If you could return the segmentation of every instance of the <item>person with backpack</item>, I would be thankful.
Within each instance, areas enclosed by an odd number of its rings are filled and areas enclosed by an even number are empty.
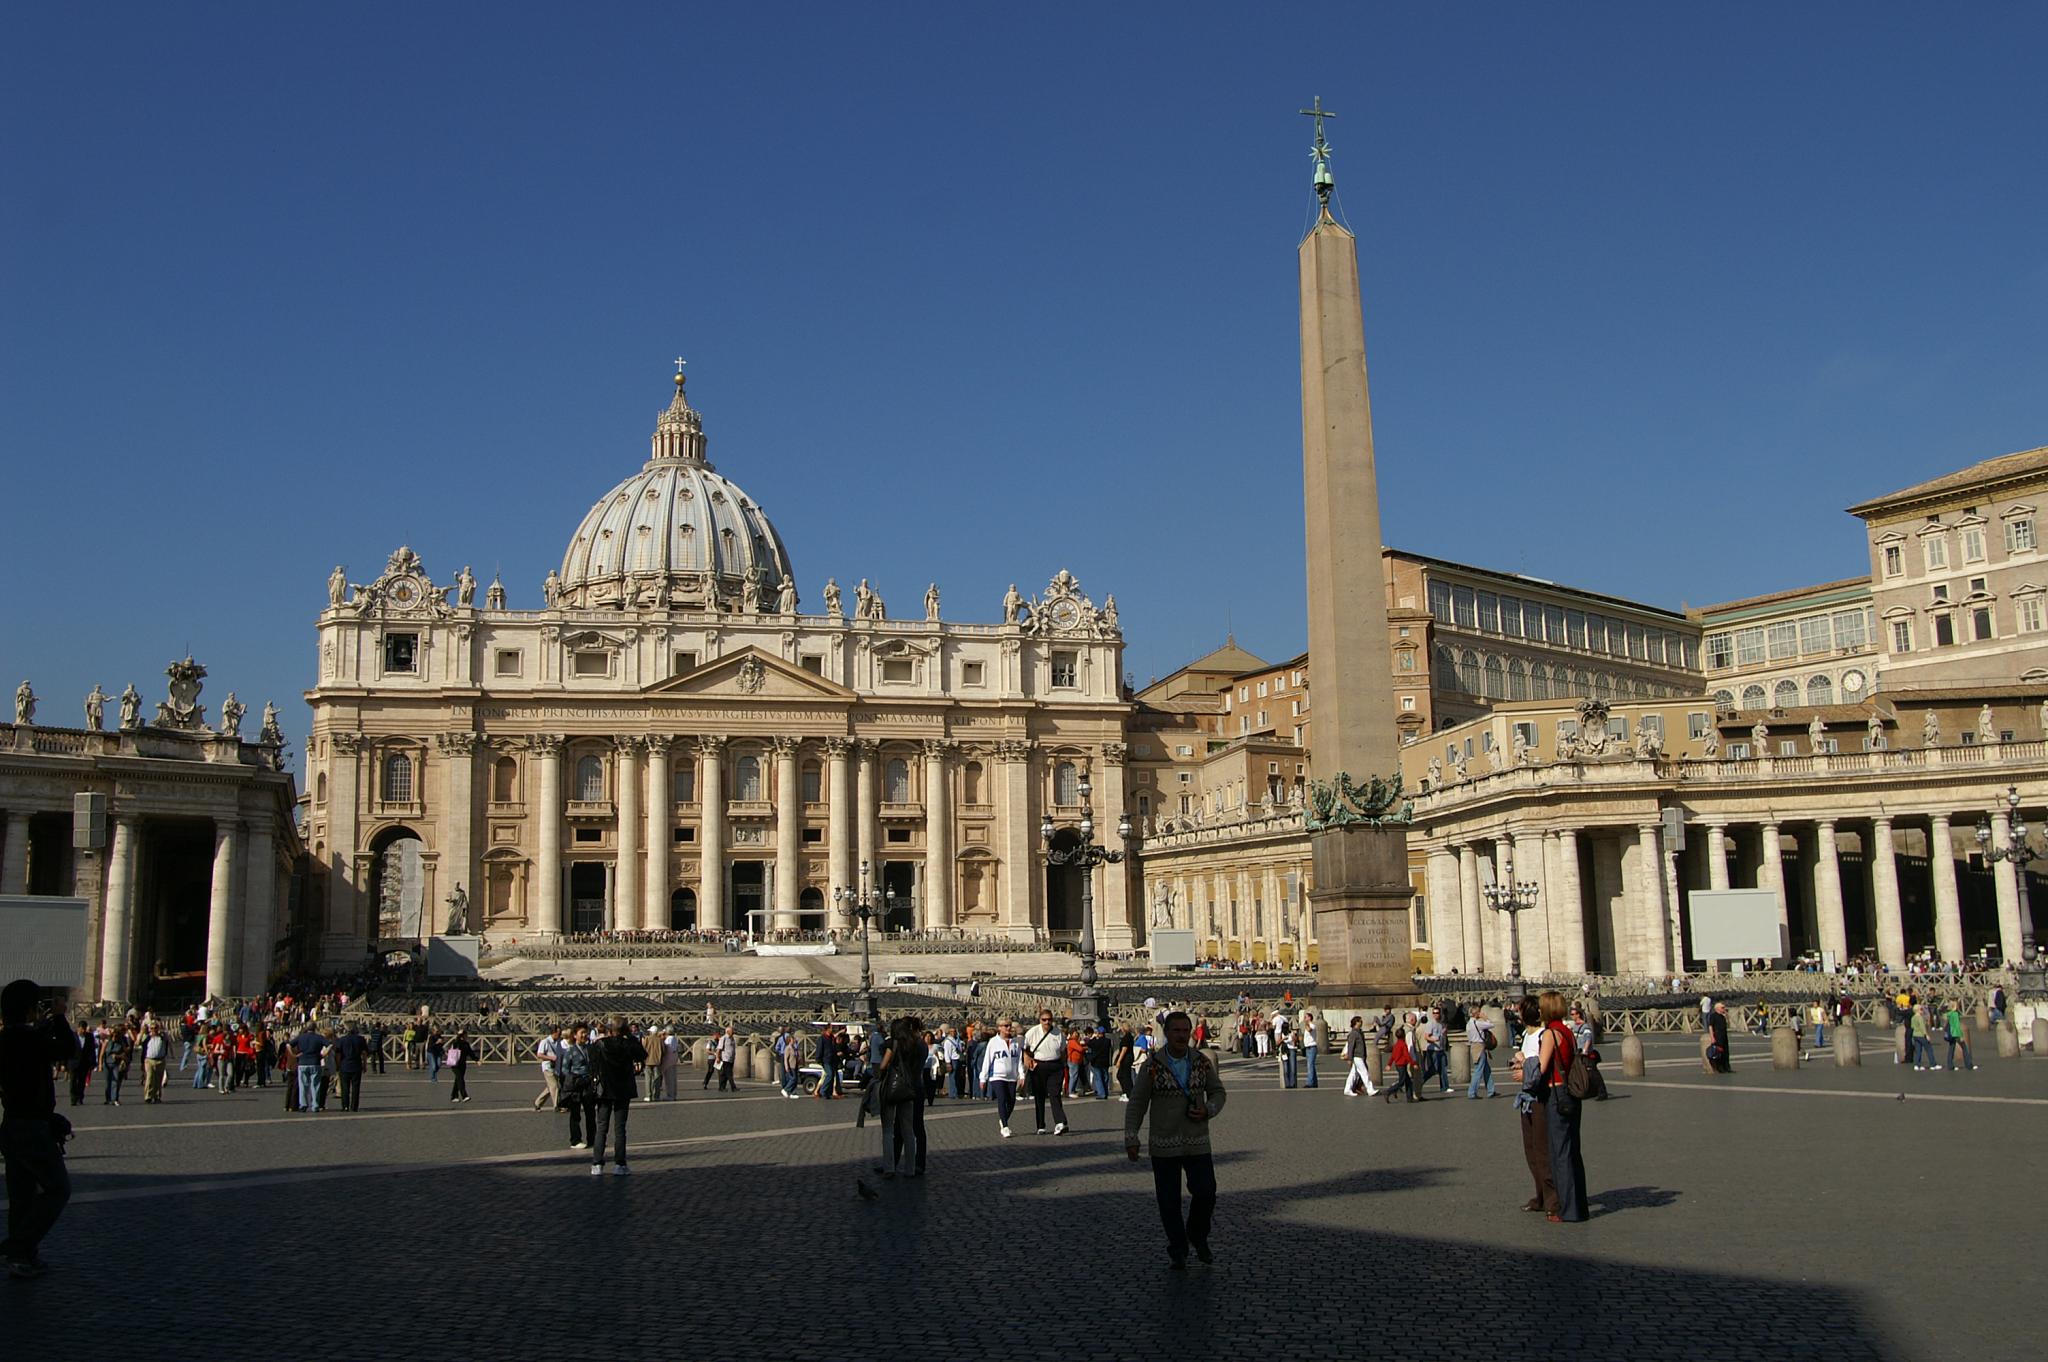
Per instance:
[[[1942,1024],[1947,1044],[1947,1068],[1952,1072],[1957,1070],[1956,1057],[1959,1046],[1962,1053],[1964,1070],[1972,1071],[1976,1069],[1968,1041],[1959,1001],[1952,998],[1946,1003],[1942,1018]]]
[[[1537,1068],[1544,1094],[1550,1169],[1557,1193],[1558,1209],[1545,1215],[1552,1223],[1579,1223],[1589,1218],[1585,1169],[1580,1139],[1580,1096],[1573,1092],[1572,1070],[1577,1046],[1566,1022],[1566,1002],[1557,990],[1545,990],[1538,998],[1539,1016],[1543,1027],[1538,1040]],[[1725,1027],[1725,1010],[1720,1013]]]
[[[627,1148],[627,1121],[636,1092],[636,1079],[648,1058],[645,1046],[629,1032],[623,1015],[614,1015],[607,1024],[605,1036],[587,1046],[595,1088],[595,1133],[591,1136],[592,1176],[603,1174],[604,1157],[613,1126],[616,1122],[615,1175],[624,1177],[628,1173]]]
[[[1490,1056],[1498,1041],[1493,1024],[1479,1011],[1469,1012],[1465,1028],[1465,1035],[1472,1056],[1471,1077],[1468,1086],[1468,1099],[1480,1099],[1482,1086],[1486,1099],[1498,1096]]]
[[[443,1063],[454,1076],[449,1098],[451,1102],[467,1102],[471,1100],[466,1085],[466,1072],[472,1057],[473,1042],[467,1034],[466,1027],[459,1026],[455,1037],[449,1042],[443,1055]]]

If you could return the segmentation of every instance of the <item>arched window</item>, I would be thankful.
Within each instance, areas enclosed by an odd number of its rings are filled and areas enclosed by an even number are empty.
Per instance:
[[[1140,816],[1150,816],[1151,806],[1149,794],[1145,792],[1140,792],[1137,797],[1137,811]]]
[[[1638,678],[1629,681],[1629,688],[1632,695],[1636,698],[1646,698],[1649,693],[1649,687],[1642,679]]]
[[[327,796],[327,776],[325,772],[321,772],[316,778],[316,802],[325,803]]]
[[[1056,764],[1054,771],[1054,804],[1065,806],[1078,805],[1080,801],[1078,771],[1072,762],[1063,761]]]
[[[1825,675],[1817,675],[1810,678],[1807,683],[1807,704],[1811,706],[1825,706],[1834,704],[1832,679]]]
[[[1730,690],[1722,689],[1713,693],[1712,699],[1717,710],[1730,711],[1736,709],[1735,696]]]
[[[1594,681],[1594,693],[1596,697],[1605,700],[1610,700],[1614,698],[1613,680],[1609,674],[1604,672],[1597,675]]]
[[[1799,705],[1799,685],[1794,681],[1788,679],[1779,681],[1773,688],[1772,702],[1775,707],[1782,708]]]
[[[1480,668],[1477,654],[1470,650],[1465,650],[1460,657],[1458,672],[1460,689],[1469,694],[1476,695],[1480,693]]]
[[[1752,684],[1743,689],[1741,701],[1741,710],[1748,711],[1760,709],[1765,705],[1766,693],[1761,685]]]
[[[739,757],[735,764],[734,777],[734,798],[738,801],[758,801],[762,799],[761,763],[757,756],[748,755]]]
[[[1447,690],[1454,690],[1458,688],[1457,670],[1455,657],[1449,648],[1439,645],[1435,653],[1435,681],[1438,686]]]
[[[969,805],[983,805],[986,801],[986,793],[984,787],[984,769],[981,763],[970,760],[962,769],[962,785],[964,802]]]
[[[673,799],[675,803],[683,804],[694,803],[696,799],[696,767],[694,759],[686,758],[677,765],[672,774]]]
[[[576,766],[576,799],[580,802],[601,802],[604,798],[604,768],[602,759],[594,755],[581,757]]]
[[[1524,700],[1530,697],[1529,679],[1523,663],[1518,658],[1509,661],[1506,669],[1509,699]]]
[[[1501,699],[1506,697],[1505,673],[1500,658],[1489,655],[1484,662],[1484,694],[1491,699]]]
[[[507,756],[499,758],[493,765],[492,772],[491,797],[494,802],[509,803],[516,799],[517,764],[514,758]]]
[[[404,753],[392,753],[386,757],[383,772],[383,798],[386,802],[409,803],[413,796],[413,765],[411,757]]]
[[[1539,663],[1532,665],[1530,680],[1532,698],[1542,700],[1551,698],[1551,684],[1549,670],[1544,664]]]
[[[910,774],[907,762],[900,758],[891,758],[885,766],[885,787],[884,802],[891,804],[906,804],[910,802]]]
[[[1593,695],[1593,688],[1590,674],[1585,670],[1581,669],[1575,673],[1573,694],[1583,697],[1589,697]]]

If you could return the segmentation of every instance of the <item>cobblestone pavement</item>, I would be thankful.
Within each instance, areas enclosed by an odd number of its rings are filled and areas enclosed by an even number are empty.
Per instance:
[[[853,1103],[784,1102],[764,1083],[720,1097],[685,1076],[683,1101],[633,1107],[633,1176],[593,1178],[558,1117],[530,1112],[535,1080],[479,1069],[465,1106],[417,1073],[370,1078],[362,1115],[287,1116],[277,1088],[223,1097],[173,1084],[164,1107],[76,1108],[75,1201],[45,1249],[57,1270],[35,1283],[0,1283],[9,1355],[232,1359],[306,1353],[397,1358],[842,1358],[879,1352],[894,1362],[991,1355],[1321,1359],[1498,1357],[1545,1336],[1544,1354],[1582,1359],[2037,1358],[2013,1296],[2048,1197],[2023,1171],[2048,1117],[2048,1062],[1982,1054],[1977,1074],[1917,1074],[1888,1063],[1773,1073],[1762,1041],[1738,1041],[1734,1076],[1701,1075],[1694,1040],[1651,1040],[1648,1074],[1587,1111],[1584,1130],[1595,1219],[1566,1227],[1517,1210],[1528,1189],[1510,1102],[1454,1099],[1404,1107],[1342,1097],[1327,1065],[1321,1089],[1281,1091],[1270,1067],[1228,1062],[1232,1101],[1215,1129],[1222,1194],[1214,1267],[1168,1273],[1145,1170],[1121,1158],[1120,1103],[1074,1102],[1070,1138],[1032,1136],[1026,1109],[1004,1142],[988,1106],[941,1101],[930,1115],[932,1177],[883,1185],[877,1203],[854,1196],[880,1141],[851,1127]]]

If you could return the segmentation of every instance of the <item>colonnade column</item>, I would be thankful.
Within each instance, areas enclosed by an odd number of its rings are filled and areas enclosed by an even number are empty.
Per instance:
[[[543,734],[532,738],[532,749],[539,761],[538,794],[534,815],[537,821],[538,862],[535,870],[533,930],[544,939],[559,937],[562,931],[563,875],[562,852],[563,817],[562,788],[563,737]]]
[[[612,929],[620,931],[635,931],[640,929],[641,887],[640,842],[644,829],[641,802],[641,753],[645,741],[635,735],[616,738],[614,744],[617,761],[617,861],[612,886]]]
[[[1104,863],[1095,891],[1098,948],[1111,951],[1131,950],[1135,942],[1129,889],[1131,862]],[[1116,837],[1117,824],[1127,811],[1126,765],[1128,748],[1118,741],[1103,744],[1096,791],[1098,799],[1098,842],[1122,850],[1129,850]],[[1279,889],[1276,876],[1275,887],[1276,902]]]
[[[1707,864],[1710,890],[1725,890],[1731,888],[1728,858],[1728,838],[1726,826],[1719,822],[1707,824]]]
[[[837,900],[836,891],[842,888],[858,891],[857,876],[853,865],[852,816],[848,761],[849,740],[842,737],[828,737],[822,741],[826,759],[826,795],[828,802],[828,885],[826,896],[829,928],[842,934],[851,930],[852,920],[847,908]]]
[[[1525,920],[1518,927],[1524,972],[1547,976],[1555,967],[1550,930],[1552,887],[1545,862],[1541,833],[1518,831],[1513,834],[1514,862],[1517,878],[1536,884],[1537,889],[1534,907],[1521,915]]]
[[[331,752],[328,767],[331,783],[328,806],[327,899],[321,954],[322,960],[335,956],[360,958],[368,939],[348,940],[356,934],[357,881],[355,877],[355,857],[359,836],[359,809],[360,733],[333,731],[327,736]]]
[[[925,859],[923,916],[919,926],[948,927],[952,925],[951,896],[950,812],[945,740],[931,739],[924,743],[925,769]]]
[[[1575,830],[1567,828],[1557,832],[1556,856],[1559,872],[1555,880],[1558,890],[1551,917],[1551,928],[1553,935],[1553,958],[1559,969],[1567,973],[1583,974],[1587,967],[1582,893],[1579,866],[1579,850]]]
[[[134,929],[136,838],[138,834],[138,819],[132,814],[115,815],[105,885],[99,998],[107,1002],[124,1002],[130,997],[132,946]]]
[[[1894,848],[1892,820],[1887,816],[1873,819],[1871,845],[1867,856],[1872,868],[1876,944],[1880,961],[1890,969],[1903,970],[1906,962],[1901,903]]]
[[[1001,924],[1006,934],[1014,939],[1031,939],[1035,934],[1033,910],[1035,885],[1039,882],[1035,857],[1036,827],[1032,820],[1032,787],[1029,742],[1011,739],[994,744],[1001,843]]]
[[[1788,902],[1785,887],[1781,835],[1779,825],[1773,821],[1761,824],[1761,844],[1758,886],[1770,889],[1774,893],[1779,923],[1779,963],[1789,960],[1791,945]]]
[[[1463,973],[1477,974],[1485,968],[1486,954],[1483,943],[1483,924],[1477,846],[1469,842],[1457,848],[1459,863],[1459,890],[1463,927]]]
[[[700,807],[700,867],[698,905],[698,926],[727,927],[724,864],[725,842],[723,798],[722,757],[726,739],[718,736],[705,736],[697,739],[696,752],[700,762],[697,791]]]
[[[1962,961],[1965,952],[1950,815],[1936,812],[1931,818],[1929,845],[1930,868],[1933,880],[1933,895],[1937,954],[1945,962]]]
[[[1642,968],[1653,975],[1668,976],[1672,971],[1670,937],[1664,882],[1665,869],[1659,823],[1639,824],[1640,863],[1638,876],[1640,925],[1643,951]]]
[[[673,840],[674,789],[668,757],[674,740],[666,735],[651,735],[645,740],[647,749],[645,831],[645,863],[639,924],[642,930],[663,930],[671,925],[671,851]]]
[[[1457,855],[1450,847],[1437,847],[1429,851],[1427,861],[1427,885],[1431,938],[1436,969],[1440,973],[1453,966],[1463,970],[1464,942]]]
[[[481,924],[485,906],[484,888],[476,879],[475,829],[479,826],[475,796],[475,767],[480,735],[467,729],[443,733],[437,736],[448,816],[441,822],[448,835],[444,847],[447,862],[448,892],[460,883],[471,904],[466,929],[473,934]],[[430,905],[441,917],[441,926],[446,926],[445,905]]]
[[[268,817],[258,816],[250,822],[244,867],[241,945],[242,992],[255,993],[266,989],[274,962],[277,934],[276,907],[277,869],[272,826]]]
[[[238,902],[234,892],[234,877],[239,845],[237,823],[232,817],[215,819],[215,845],[210,885],[205,992],[208,998],[225,998],[232,995],[238,982],[237,955],[240,946]]]
[[[775,758],[776,802],[776,862],[772,920],[776,931],[794,931],[800,927],[800,898],[803,880],[801,842],[802,807],[798,760],[799,740],[789,736],[778,736],[771,743]]]
[[[1998,858],[1992,864],[1997,910],[2001,961],[2012,963],[2022,960],[2024,933],[2018,894],[2018,879],[2014,862],[2007,858]],[[1991,816],[1993,835],[1991,847],[1998,850],[2011,851],[2014,845],[2009,814],[2002,804]]]
[[[28,812],[10,809],[5,813],[4,843],[0,843],[0,894],[22,895],[27,893],[27,847],[29,828]]]
[[[1816,822],[1816,862],[1814,872],[1814,889],[1817,934],[1821,951],[1832,953],[1837,967],[1846,962],[1846,930],[1835,822],[1831,819]]]

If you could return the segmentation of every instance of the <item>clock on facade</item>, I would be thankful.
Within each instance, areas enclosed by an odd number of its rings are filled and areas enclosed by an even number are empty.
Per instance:
[[[1070,598],[1059,598],[1050,607],[1051,620],[1056,628],[1066,630],[1074,628],[1080,621],[1081,611],[1077,602]]]

